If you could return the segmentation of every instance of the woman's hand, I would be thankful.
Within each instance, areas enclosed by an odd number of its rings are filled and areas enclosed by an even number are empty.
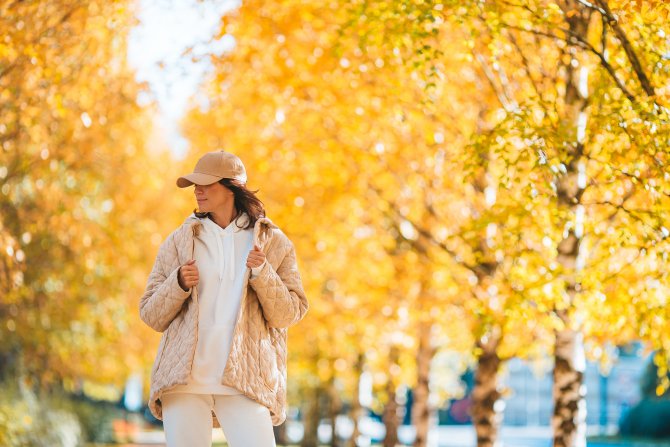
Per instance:
[[[192,287],[197,285],[199,280],[199,273],[194,258],[185,264],[180,267],[178,275],[178,282],[181,288],[186,291]]]
[[[254,248],[249,253],[246,264],[247,267],[252,268],[258,267],[262,265],[266,258],[264,253],[258,245],[254,244]]]

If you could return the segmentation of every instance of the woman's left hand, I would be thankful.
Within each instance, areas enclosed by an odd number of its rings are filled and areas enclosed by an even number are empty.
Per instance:
[[[254,244],[254,248],[249,253],[246,264],[247,267],[252,268],[258,267],[262,265],[266,258],[264,253],[258,245]]]

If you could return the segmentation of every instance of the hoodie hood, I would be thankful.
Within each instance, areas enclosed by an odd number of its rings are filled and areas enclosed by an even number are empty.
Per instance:
[[[254,244],[258,244],[262,249],[270,236],[269,232],[273,229],[278,229],[278,226],[273,223],[268,217],[260,217],[256,222],[253,229],[253,238]],[[200,218],[199,218],[193,213],[187,217],[181,227],[189,228],[194,236],[198,236],[202,223]]]

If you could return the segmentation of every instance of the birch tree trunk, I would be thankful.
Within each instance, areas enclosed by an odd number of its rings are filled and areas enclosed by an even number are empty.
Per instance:
[[[472,394],[472,417],[477,437],[477,447],[491,447],[499,445],[497,438],[502,415],[495,403],[502,397],[498,387],[498,376],[501,360],[497,353],[499,343],[497,339],[490,339],[486,343],[478,342],[477,347],[482,350],[478,360],[477,369],[475,373],[475,383]]]
[[[396,402],[396,393],[394,384],[389,381],[387,388],[389,399],[384,408],[383,421],[386,430],[386,434],[383,443],[383,447],[395,447],[398,442],[397,429],[398,431],[398,406]]]
[[[287,425],[286,420],[285,422],[281,424],[278,426],[273,427],[273,428],[275,439],[278,444],[288,444],[289,442],[288,438],[287,437]]]
[[[335,376],[334,359],[331,359],[331,375],[328,381],[329,415],[331,422],[331,447],[337,447],[339,443],[337,436],[337,417],[341,408],[341,403],[335,383]]]
[[[565,290],[568,301],[565,308],[557,308],[556,312],[564,323],[564,328],[555,332],[555,359],[553,392],[554,410],[552,420],[554,435],[553,445],[557,447],[586,447],[586,416],[585,389],[583,383],[583,373],[585,364],[581,333],[572,320],[569,310],[574,304],[576,296],[580,289],[578,279],[580,268],[580,254],[584,233],[583,229],[584,209],[581,199],[586,185],[586,179],[583,142],[587,119],[585,110],[587,106],[587,70],[576,57],[572,56],[570,61],[563,66],[565,73],[565,121],[572,124],[576,137],[569,145],[563,163],[566,173],[557,179],[557,192],[559,208],[566,211],[573,218],[565,223],[563,240],[558,244],[558,260],[564,270]],[[558,3],[564,12],[571,35],[586,40],[592,10],[577,0],[566,0]]]
[[[552,426],[554,434],[554,446],[586,447],[586,413],[585,390],[583,383],[585,360],[581,333],[576,331],[564,330],[556,333],[555,360],[553,375],[554,414],[552,420]]]
[[[430,428],[430,421],[431,409],[429,403],[429,378],[431,362],[436,350],[431,346],[431,322],[423,320],[419,322],[418,333],[419,331],[419,343],[417,355],[417,382],[413,393],[414,399],[412,409],[412,422],[416,429],[416,437],[413,445],[416,447],[426,447]]]
[[[310,395],[307,402],[307,408],[305,412],[304,423],[304,433],[301,447],[318,447],[318,428],[320,416],[320,398],[321,392],[319,386],[315,386],[310,391]]]
[[[354,374],[356,378],[355,387],[353,394],[352,401],[351,415],[353,426],[352,437],[346,442],[347,447],[357,447],[358,443],[358,437],[360,436],[359,421],[363,414],[363,409],[360,403],[360,381],[363,371],[363,367],[364,357],[362,353],[359,353],[357,360],[354,366]]]
[[[396,447],[398,440],[398,435],[397,435],[399,423],[398,416],[398,406],[396,400],[396,386],[395,379],[390,373],[386,384],[387,402],[384,408],[383,418],[383,422],[386,430],[386,434],[383,443],[383,447]],[[398,359],[398,353],[397,348],[392,347],[390,351],[390,364],[393,365],[397,363]]]

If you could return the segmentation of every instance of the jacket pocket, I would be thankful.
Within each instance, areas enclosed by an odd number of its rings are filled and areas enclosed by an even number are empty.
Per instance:
[[[259,344],[259,359],[261,380],[266,387],[273,392],[277,391],[279,380],[279,373],[277,363],[276,351],[271,341],[267,339],[262,339]]]

